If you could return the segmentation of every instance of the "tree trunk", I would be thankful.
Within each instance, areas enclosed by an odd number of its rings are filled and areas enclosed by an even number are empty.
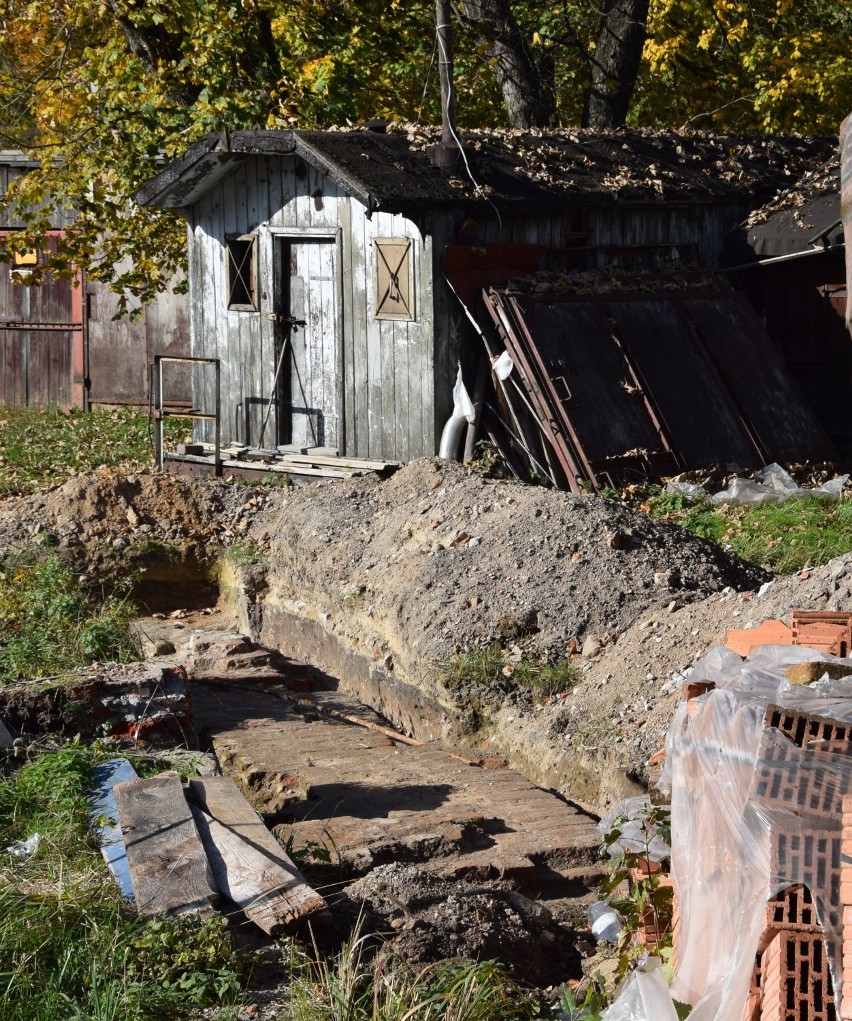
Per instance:
[[[461,0],[459,11],[461,18],[482,35],[490,45],[489,55],[495,62],[495,73],[502,93],[510,124],[514,128],[544,127],[549,124],[553,113],[553,82],[546,62],[534,58],[513,15],[508,0]]]
[[[590,55],[591,71],[591,82],[585,99],[583,121],[584,127],[607,128],[622,127],[625,123],[646,37],[649,0],[606,0],[602,14],[594,52]]]

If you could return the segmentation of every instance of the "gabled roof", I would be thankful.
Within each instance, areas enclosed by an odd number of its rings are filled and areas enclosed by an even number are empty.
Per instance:
[[[139,204],[178,209],[191,206],[241,162],[259,155],[295,156],[320,169],[371,209],[399,210],[491,201],[501,207],[548,208],[555,203],[635,203],[731,201],[757,205],[812,167],[826,161],[837,144],[831,139],[790,136],[736,136],[703,132],[681,133],[634,129],[604,132],[591,130],[464,130],[462,137],[470,174],[461,161],[448,169],[431,161],[428,150],[439,141],[439,130],[394,124],[386,133],[367,130],[293,131],[266,130],[240,131],[206,136],[136,192]]]

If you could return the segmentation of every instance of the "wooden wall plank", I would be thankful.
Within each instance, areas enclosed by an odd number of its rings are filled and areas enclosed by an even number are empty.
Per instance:
[[[188,795],[197,807],[195,817],[220,891],[241,906],[250,919],[271,935],[297,928],[307,921],[325,921],[329,918],[328,905],[310,886],[231,779],[226,777],[211,777],[190,780]]]
[[[196,911],[203,915],[210,914],[218,898],[211,870],[183,791],[180,778],[176,772],[170,771],[149,778],[117,784],[113,789],[122,828],[137,908],[141,915],[174,914]]]
[[[430,231],[433,241],[432,261],[433,273],[433,312],[434,316],[433,335],[433,392],[430,410],[431,443],[433,452],[437,452],[441,431],[452,410],[452,388],[455,381],[457,369],[458,347],[456,335],[457,300],[446,284],[441,267],[443,253],[447,245],[454,243],[456,233],[451,212],[436,211],[430,218]]]
[[[369,311],[372,307],[369,246],[366,211],[358,201],[350,197],[348,203],[350,211],[351,277],[352,304],[346,312],[346,319],[351,319],[354,405],[354,422],[350,427],[354,440],[353,450],[357,457],[370,457],[370,417],[371,413],[370,392],[370,338]]]

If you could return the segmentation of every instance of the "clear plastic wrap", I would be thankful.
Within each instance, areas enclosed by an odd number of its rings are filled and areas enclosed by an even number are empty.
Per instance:
[[[646,795],[639,795],[622,801],[604,815],[598,824],[598,829],[603,838],[613,830],[618,819],[626,820],[619,827],[620,835],[610,846],[610,854],[629,852],[646,855],[653,861],[662,861],[670,856],[671,850],[668,844],[655,832],[649,834],[646,829],[646,816],[652,800]]]
[[[711,503],[718,505],[725,503],[741,506],[757,505],[768,502],[781,503],[792,497],[816,497],[826,499],[839,500],[848,475],[839,476],[820,486],[807,489],[799,487],[788,473],[777,462],[762,468],[754,481],[738,478],[732,479],[726,489],[709,497]]]
[[[754,988],[754,974],[763,956],[778,969],[785,965],[773,941],[781,932],[801,958],[791,982],[807,1000],[804,1017],[817,1018],[828,974],[839,999],[842,988],[842,923],[841,868],[843,796],[852,789],[852,728],[841,724],[852,723],[852,680],[822,681],[812,685],[792,685],[783,672],[794,663],[823,660],[847,665],[852,676],[852,660],[840,660],[805,648],[770,646],[760,648],[745,662],[727,650],[716,649],[696,665],[691,678],[715,681],[716,688],[679,707],[667,738],[668,755],[663,780],[671,795],[672,866],[679,920],[675,946],[676,971],[671,991],[673,998],[693,1004],[690,1021],[741,1021]]]
[[[704,488],[694,483],[669,481],[664,489],[669,493],[682,495],[689,500],[708,499],[714,505],[756,506],[765,503],[782,503],[792,497],[815,497],[824,499],[839,500],[849,475],[839,476],[819,486],[808,489],[799,487],[786,470],[775,462],[761,469],[754,480],[739,478],[733,478],[725,489],[708,497]]]
[[[619,995],[610,1007],[602,1012],[602,1021],[678,1021],[678,1017],[666,984],[658,958],[650,957],[628,976]]]

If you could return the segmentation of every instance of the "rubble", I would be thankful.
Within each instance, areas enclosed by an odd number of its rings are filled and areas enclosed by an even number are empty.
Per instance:
[[[194,729],[191,701],[186,686],[186,671],[180,667],[149,663],[95,664],[92,668],[61,677],[0,687],[0,711],[15,734],[43,734],[108,738],[128,746],[145,745],[153,741],[190,748],[197,748],[197,736]]]

